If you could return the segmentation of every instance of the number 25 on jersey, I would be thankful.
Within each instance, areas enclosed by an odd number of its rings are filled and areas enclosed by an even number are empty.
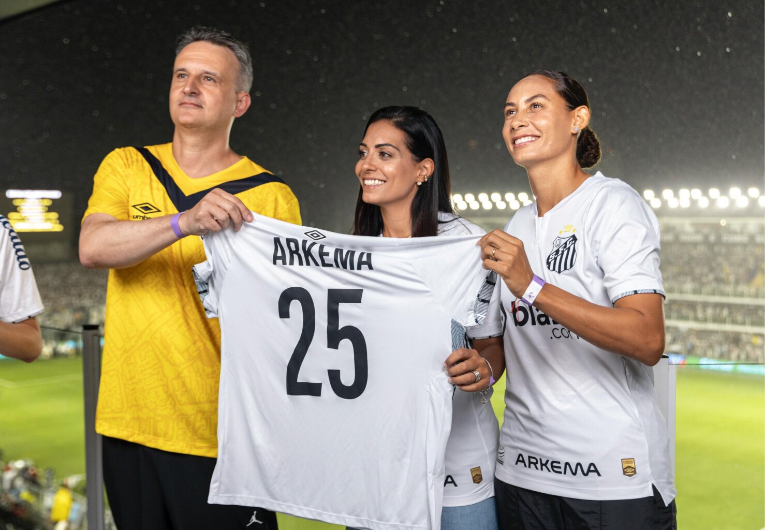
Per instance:
[[[327,318],[327,348],[338,350],[341,341],[349,340],[353,346],[355,376],[352,385],[345,385],[340,378],[340,370],[332,369],[328,370],[330,384],[335,394],[341,398],[348,399],[358,398],[365,390],[368,379],[367,345],[362,332],[354,326],[339,327],[339,304],[344,303],[361,303],[363,289],[328,289]],[[323,383],[298,381],[299,371],[315,335],[315,305],[310,293],[302,287],[290,287],[283,291],[278,302],[279,318],[290,318],[290,308],[293,301],[299,302],[303,312],[303,323],[300,337],[287,365],[286,382],[287,395],[304,395],[320,397]]]

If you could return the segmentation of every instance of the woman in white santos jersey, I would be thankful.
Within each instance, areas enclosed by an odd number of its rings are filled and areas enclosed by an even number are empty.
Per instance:
[[[489,313],[486,326],[502,329],[500,311],[505,315],[504,347],[508,372],[504,419],[498,454],[495,487],[499,526],[503,529],[601,529],[640,530],[676,528],[675,489],[666,428],[652,385],[652,366],[659,361],[664,349],[663,286],[659,266],[659,227],[655,215],[636,192],[621,180],[584,172],[600,160],[599,141],[589,126],[591,116],[588,98],[580,84],[565,73],[544,70],[522,78],[511,88],[504,107],[503,137],[516,164],[525,167],[536,202],[519,209],[503,231],[495,230],[481,239],[483,266],[499,274],[499,308]]]
[[[481,228],[454,214],[451,204],[448,161],[442,133],[431,116],[420,108],[395,106],[379,109],[369,118],[360,147],[356,173],[360,184],[353,229],[355,235],[407,238],[414,237],[485,234]],[[493,384],[504,371],[501,330],[493,335],[482,333],[482,326],[466,330],[452,322],[453,353],[445,352],[444,359],[453,383],[457,386],[454,397],[452,426],[445,457],[446,474],[441,530],[496,530],[493,473],[496,460],[498,425],[488,398]],[[473,348],[465,347],[465,332],[472,338]]]

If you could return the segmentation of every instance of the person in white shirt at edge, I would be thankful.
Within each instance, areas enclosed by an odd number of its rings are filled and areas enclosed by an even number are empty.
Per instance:
[[[516,164],[526,168],[535,202],[520,209],[503,230],[494,230],[479,241],[484,267],[498,273],[499,302],[492,302],[485,326],[501,329],[500,311],[506,316],[504,339],[508,376],[495,486],[500,529],[602,529],[639,530],[676,528],[675,490],[666,425],[660,413],[652,383],[652,368],[664,351],[663,285],[659,268],[659,225],[653,212],[630,186],[619,180],[584,172],[600,160],[599,140],[589,126],[591,114],[588,98],[581,85],[565,73],[543,70],[524,77],[511,88],[504,107],[503,137]]]
[[[454,214],[450,201],[449,169],[445,145],[441,131],[433,118],[426,112],[416,107],[393,106],[377,110],[369,119],[360,145],[356,173],[360,184],[353,229],[354,235],[406,238],[415,237],[485,234],[481,228]],[[484,334],[481,325],[466,331],[472,339],[473,348],[457,346],[467,345],[464,328],[453,322],[452,333],[455,350],[445,360],[452,382],[459,389],[454,394],[452,428],[445,454],[446,475],[441,525],[442,530],[495,530],[497,526],[494,499],[493,481],[498,432],[497,421],[487,397],[494,382],[504,371],[501,331],[492,336]]]
[[[42,349],[42,339],[39,324],[35,317],[44,309],[29,260],[19,237],[8,219],[0,214],[0,354],[29,363],[38,358]]]

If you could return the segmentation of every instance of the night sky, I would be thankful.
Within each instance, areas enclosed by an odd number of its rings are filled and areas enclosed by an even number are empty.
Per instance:
[[[192,25],[202,24],[227,30],[250,44],[255,64],[252,108],[233,126],[232,147],[287,180],[301,201],[304,223],[344,232],[349,228],[358,185],[353,170],[365,121],[375,108],[393,104],[419,105],[435,116],[446,137],[455,192],[528,191],[525,171],[514,165],[501,137],[502,107],[511,85],[524,74],[539,68],[565,70],[580,81],[588,92],[593,110],[592,127],[600,136],[605,155],[598,169],[637,188],[763,186],[763,56],[763,4],[749,0],[680,2],[544,1],[528,2],[378,1],[80,0],[55,4],[0,23],[0,187],[56,188],[76,193],[77,216],[84,210],[94,173],[103,157],[115,147],[168,142],[173,134],[166,101],[177,35]]]

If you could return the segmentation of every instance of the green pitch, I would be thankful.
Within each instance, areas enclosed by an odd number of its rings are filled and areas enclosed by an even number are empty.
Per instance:
[[[712,372],[689,366],[677,368],[677,459],[678,517],[680,530],[759,530],[765,526],[763,507],[765,492],[765,383],[763,377],[743,376]],[[84,471],[84,446],[81,367],[81,358],[38,361],[30,365],[10,360],[0,360],[0,445],[5,459],[32,458],[41,469],[52,467],[59,478]],[[328,530],[340,527],[287,517],[280,517],[280,529],[285,530]],[[499,416],[502,409],[503,378],[497,385],[492,404]]]

